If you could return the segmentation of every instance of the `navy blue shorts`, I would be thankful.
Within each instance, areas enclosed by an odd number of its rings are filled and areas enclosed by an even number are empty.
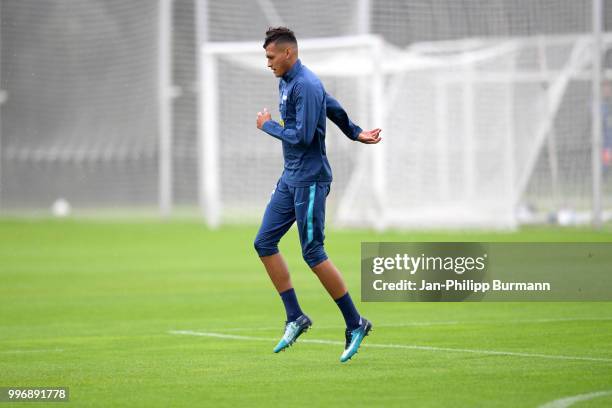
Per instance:
[[[273,255],[279,252],[278,243],[296,220],[297,223],[303,258],[311,268],[328,259],[324,247],[325,202],[330,190],[330,183],[323,183],[315,182],[305,187],[293,187],[286,184],[281,178],[277,183],[263,217],[262,223],[254,243],[255,248],[260,257]]]

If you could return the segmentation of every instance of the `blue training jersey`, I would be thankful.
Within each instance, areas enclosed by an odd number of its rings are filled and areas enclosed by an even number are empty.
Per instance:
[[[281,177],[289,185],[296,187],[310,186],[313,182],[332,182],[332,172],[326,154],[325,140],[326,126],[326,117],[330,118],[342,131],[349,139],[356,140],[362,129],[351,121],[342,107],[331,95],[327,94],[319,78],[298,60],[289,71],[282,76],[279,83],[279,108],[281,119],[280,123],[272,120],[265,121],[262,128],[265,132],[282,141],[284,160],[284,170]]]

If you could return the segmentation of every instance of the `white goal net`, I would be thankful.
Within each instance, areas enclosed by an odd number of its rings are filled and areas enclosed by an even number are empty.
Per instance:
[[[320,76],[328,90],[345,106],[351,117],[364,127],[383,127],[384,142],[376,146],[363,146],[348,142],[329,121],[327,141],[333,169],[338,173],[330,203],[336,223],[344,225],[365,225],[377,227],[514,227],[518,221],[517,208],[529,195],[528,186],[537,174],[538,160],[544,150],[549,154],[549,164],[559,166],[559,150],[554,150],[554,131],[563,102],[572,92],[571,87],[590,81],[591,37],[575,35],[530,37],[423,42],[403,49],[387,43],[379,35],[305,40],[300,43],[300,55],[304,63]],[[280,143],[254,129],[253,115],[264,106],[275,107],[274,80],[266,68],[260,43],[208,43],[203,50],[206,84],[216,90],[203,106],[205,146],[218,146],[215,165],[206,169],[209,180],[205,185],[209,220],[217,223],[222,214],[229,217],[252,214],[264,204],[282,169]],[[585,118],[589,117],[589,94],[573,102]],[[571,133],[589,147],[589,134]],[[558,173],[549,188],[562,185]]]

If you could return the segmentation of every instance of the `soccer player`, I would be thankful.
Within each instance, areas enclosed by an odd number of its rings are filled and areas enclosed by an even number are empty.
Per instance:
[[[284,170],[273,192],[254,243],[255,248],[284,304],[287,316],[284,334],[273,352],[278,352],[288,347],[312,325],[312,321],[300,308],[287,266],[278,249],[278,242],[296,220],[304,259],[338,306],[346,322],[345,349],[340,358],[340,362],[346,362],[356,353],[362,341],[372,328],[372,324],[358,313],[341,275],[324,251],[324,223],[326,198],[329,193],[332,175],[325,148],[326,117],[333,121],[348,138],[367,144],[379,143],[381,129],[364,131],[352,122],[342,107],[331,95],[327,94],[319,78],[298,59],[298,45],[294,34],[288,27],[269,28],[263,45],[268,63],[275,76],[279,78],[279,98],[280,122],[272,121],[270,112],[265,109],[257,114],[257,128],[282,141],[284,160]]]

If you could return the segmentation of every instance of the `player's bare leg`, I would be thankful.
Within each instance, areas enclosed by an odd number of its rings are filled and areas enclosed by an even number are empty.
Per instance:
[[[312,270],[317,276],[320,281],[331,297],[335,300],[343,296],[348,291],[342,276],[339,271],[331,261],[328,259],[311,268]]]
[[[271,280],[276,289],[280,294],[292,288],[293,286],[291,282],[289,271],[286,263],[280,252],[272,255],[260,257]]]

